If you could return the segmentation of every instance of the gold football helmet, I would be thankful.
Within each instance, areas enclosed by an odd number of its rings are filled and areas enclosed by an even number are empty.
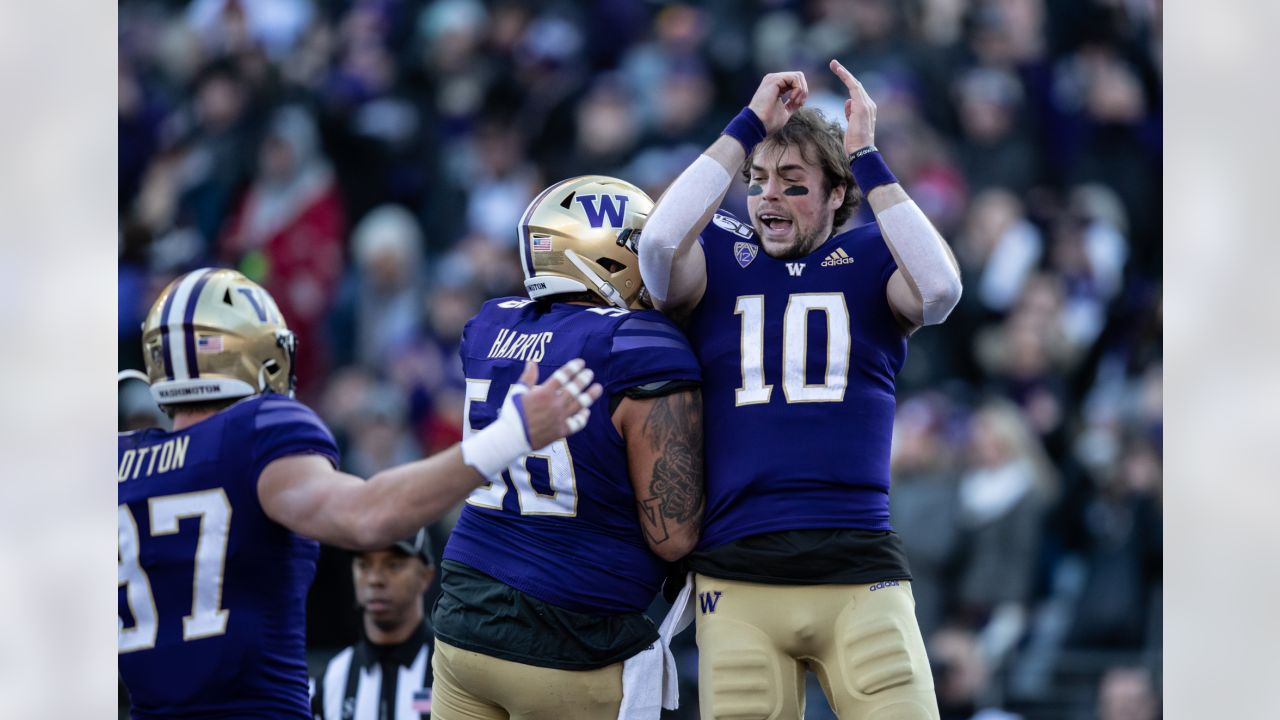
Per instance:
[[[638,308],[642,282],[636,249],[641,229],[653,206],[652,200],[639,188],[619,179],[603,176],[582,176],[557,182],[537,196],[524,212],[518,228],[522,265],[527,293],[532,299],[567,293],[591,292],[619,308]]]
[[[161,406],[250,396],[269,390],[292,396],[294,386],[293,363],[296,346],[295,335],[288,329],[274,300],[264,289],[235,270],[206,268],[185,274],[169,284],[154,303],[143,324],[143,348],[148,379],[155,400]]]

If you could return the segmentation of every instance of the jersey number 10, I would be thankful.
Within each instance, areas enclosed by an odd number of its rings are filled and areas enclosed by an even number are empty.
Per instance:
[[[844,295],[840,293],[796,293],[789,296],[783,319],[782,382],[786,403],[842,402],[847,388],[851,346],[850,319]],[[735,406],[769,403],[774,387],[765,383],[764,362],[764,295],[750,295],[737,297],[734,313],[741,316],[741,362],[742,384],[735,392]],[[821,312],[825,316],[827,341],[824,378],[822,383],[807,384],[806,367],[809,353],[807,328],[810,312]]]
[[[501,473],[502,481],[489,482],[474,491],[467,499],[468,504],[501,511],[509,483],[516,491],[519,510],[522,515],[544,515],[575,516],[577,503],[576,486],[572,458],[567,442],[561,439],[520,458]],[[469,436],[476,431],[471,427],[470,412],[472,401],[488,402],[490,380],[468,379],[466,381],[466,397],[464,405],[464,435]],[[535,475],[544,476],[551,491],[550,495],[539,491],[532,485]]]

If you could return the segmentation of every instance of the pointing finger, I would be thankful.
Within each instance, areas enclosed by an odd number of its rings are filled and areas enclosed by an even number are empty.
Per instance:
[[[860,84],[852,74],[840,63],[834,59],[828,64],[831,69],[846,86],[850,90],[855,90]]]

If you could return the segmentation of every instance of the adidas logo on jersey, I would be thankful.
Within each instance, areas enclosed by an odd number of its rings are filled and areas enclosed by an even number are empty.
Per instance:
[[[855,260],[850,256],[841,248],[838,248],[828,255],[822,262],[820,267],[827,267],[841,265],[852,264]]]

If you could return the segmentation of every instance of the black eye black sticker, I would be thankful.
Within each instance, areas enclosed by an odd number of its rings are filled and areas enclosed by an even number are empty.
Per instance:
[[[783,194],[789,196],[801,196],[809,194],[809,188],[802,186],[791,186],[784,189]]]
[[[751,184],[747,189],[747,196],[757,196],[763,194],[763,187],[758,184]]]

